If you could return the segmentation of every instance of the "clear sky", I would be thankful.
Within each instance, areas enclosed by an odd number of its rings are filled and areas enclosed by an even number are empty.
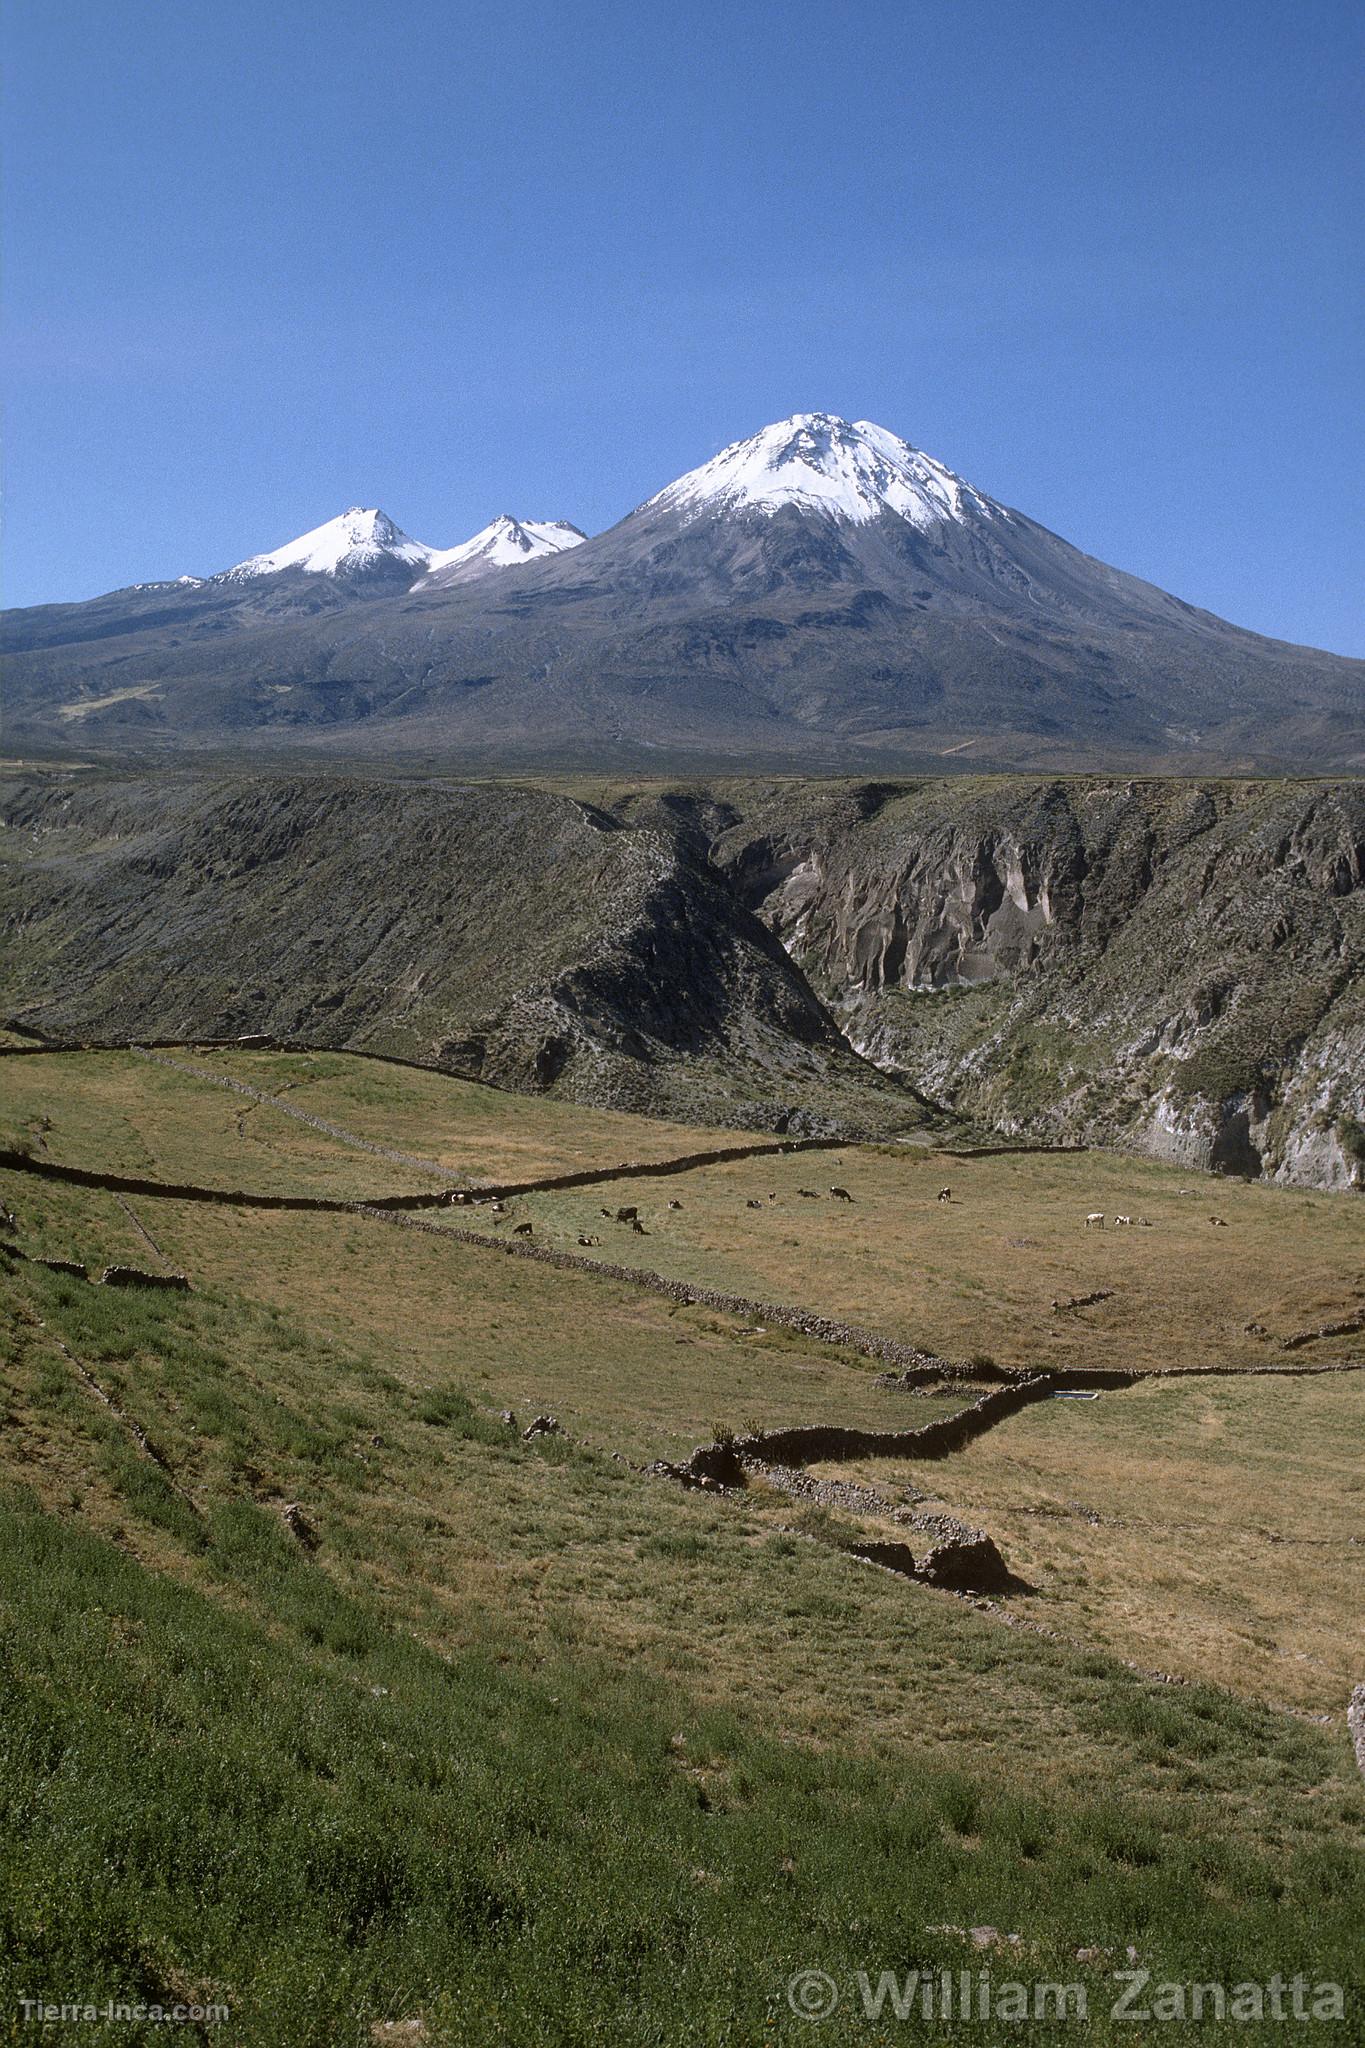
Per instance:
[[[600,529],[727,442],[799,409],[874,418],[1089,551],[1261,631],[1364,654],[1365,189],[1360,132],[1365,10],[1343,0],[546,0],[491,4],[276,0],[10,0],[8,96],[6,601],[76,598],[138,579],[219,569],[358,504],[378,504],[419,540],[449,546],[502,510]]]

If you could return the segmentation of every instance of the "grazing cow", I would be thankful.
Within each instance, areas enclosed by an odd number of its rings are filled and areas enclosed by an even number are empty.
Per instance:
[[[634,1233],[642,1235],[648,1234],[644,1226],[637,1216],[631,1218],[631,1227]]]
[[[1131,1226],[1132,1222],[1131,1216],[1119,1214],[1115,1214],[1114,1223],[1115,1227]]]
[[[943,1186],[938,1193],[937,1200],[941,1203],[951,1202],[952,1198],[950,1186]]]
[[[746,1199],[746,1207],[752,1210],[760,1209],[763,1206],[761,1202],[753,1198]]]
[[[630,1223],[638,1221],[638,1206],[622,1206],[616,1210],[615,1219],[618,1223]]]
[[[1093,1227],[1103,1230],[1105,1226],[1105,1216],[1103,1212],[1091,1212],[1085,1216],[1085,1227],[1087,1231]]]
[[[667,1205],[670,1211],[680,1211],[683,1206],[679,1199],[670,1199]]]
[[[847,1189],[840,1186],[831,1186],[828,1191],[831,1197],[852,1203],[853,1198]]]
[[[529,1236],[533,1234],[533,1225],[527,1221],[514,1226],[514,1234],[520,1236]]]

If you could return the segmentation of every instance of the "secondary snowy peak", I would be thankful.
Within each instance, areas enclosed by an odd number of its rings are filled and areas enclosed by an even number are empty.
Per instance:
[[[441,571],[462,571],[469,575],[514,565],[574,548],[587,537],[576,527],[565,521],[522,521],[504,513],[468,540],[450,549],[433,553],[428,564],[428,575]],[[442,581],[458,579],[444,576]]]
[[[423,572],[435,551],[411,539],[380,510],[353,507],[338,517],[271,552],[257,555],[223,572],[223,580],[245,581],[294,569],[307,573],[346,577],[369,572],[392,563],[409,568],[414,576]]]
[[[995,517],[1001,509],[950,470],[885,429],[865,420],[852,423],[827,413],[801,413],[767,427],[728,448],[651,498],[642,510],[675,509],[690,517],[705,511],[751,508],[768,515],[789,504],[859,525],[892,513],[923,529],[947,521],[963,521],[973,515]]]

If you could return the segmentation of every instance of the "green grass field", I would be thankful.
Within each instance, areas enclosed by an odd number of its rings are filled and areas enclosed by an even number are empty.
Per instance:
[[[1145,2039],[1107,2011],[1130,1943],[1157,1978],[1264,1982],[1277,1970],[1349,1986],[1348,2020],[1313,2037],[1361,2039],[1364,1794],[1342,1721],[1357,1595],[1359,1380],[1200,1380],[1036,1407],[932,1468],[873,1461],[855,1475],[885,1492],[907,1484],[990,1530],[1029,1590],[996,1603],[1034,1628],[859,1563],[768,1487],[730,1497],[689,1494],[639,1468],[729,1428],[824,1420],[907,1428],[970,1398],[880,1390],[871,1360],[738,1317],[355,1217],[113,1197],[12,1173],[0,1178],[24,1248],[152,1264],[138,1222],[194,1284],[190,1294],[113,1291],[4,1259],[5,1729],[2,2012],[29,1996],[227,2004],[209,2039],[292,2048],[397,2040],[460,2044],[856,2042]],[[1145,1242],[1069,1246],[1070,1173],[1147,1174],[1115,1159],[942,1163],[854,1149],[762,1164],[859,1199],[802,1204],[803,1259],[786,1268],[743,1231],[745,1167],[613,1185],[601,1201],[638,1198],[654,1233],[635,1247],[651,1263],[893,1327],[966,1358],[1025,1322],[991,1287],[949,1323],[949,1280],[896,1294],[894,1258],[853,1274],[849,1221],[875,1236],[899,1196],[909,1231],[971,1231],[979,1192],[1036,1172],[1035,1214],[1058,1219],[1052,1261],[1148,1256]],[[59,1158],[229,1186],[265,1183],[216,1164],[235,1103],[160,1069],[85,1060],[0,1062],[6,1130],[41,1126]],[[960,1969],[1085,1986],[1090,2021],[915,2025],[862,2014],[856,1972]],[[477,1144],[481,1105],[452,1082],[444,1121],[387,1123],[364,1083],[407,1073],[350,1062],[318,1114],[413,1153],[466,1136],[471,1177],[500,1177]],[[1275,1289],[1286,1314],[1352,1280],[1353,1211],[1287,1197]],[[659,1128],[552,1105],[540,1160],[638,1158]],[[314,1188],[327,1143],[349,1168],[381,1164],[286,1121],[270,1147],[279,1190]],[[787,1982],[823,1969],[844,1992],[838,2020],[820,2030],[790,2009]],[[519,1207],[541,1239],[569,1235],[587,1198],[539,1195]],[[1199,1202],[1238,1222],[1279,1191],[1202,1186]],[[555,1413],[566,1433],[526,1441],[501,1411]],[[917,1208],[937,1176],[954,1182],[952,1217]],[[1223,2039],[1216,2022],[1161,2025],[1156,2039]],[[168,2038],[150,2021],[100,2028],[110,2042]],[[533,1153],[536,1104],[516,1103],[519,1137]],[[61,1079],[46,1105],[33,1068]]]

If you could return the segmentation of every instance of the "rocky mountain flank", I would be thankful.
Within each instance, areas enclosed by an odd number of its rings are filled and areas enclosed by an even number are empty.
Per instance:
[[[313,1044],[384,1051],[511,1087],[704,1122],[783,1130],[894,1135],[924,1121],[923,1098],[947,1116],[1027,1141],[1118,1144],[1190,1165],[1339,1190],[1365,1185],[1365,784],[1008,778],[879,782],[777,780],[531,787],[315,777],[125,778],[74,773],[18,778],[3,789],[4,1017],[55,1039],[272,1035]]]
[[[377,1051],[522,1090],[701,1122],[809,1133],[900,1129],[923,1120],[914,1096],[854,1054],[794,963],[686,833],[622,821],[566,794],[507,786],[279,778],[173,779],[41,776],[0,786],[5,858],[0,866],[1,1016],[57,1041],[228,1037],[260,1033],[309,1045]]]

